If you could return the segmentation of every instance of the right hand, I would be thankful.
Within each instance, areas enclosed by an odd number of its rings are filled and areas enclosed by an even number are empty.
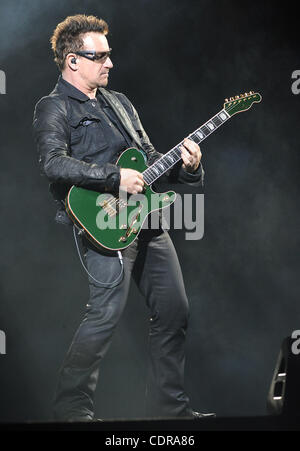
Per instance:
[[[139,193],[143,191],[144,185],[143,175],[139,172],[133,169],[131,169],[121,168],[120,172],[121,176],[120,183],[120,188],[127,191],[127,192],[131,194],[135,194]]]

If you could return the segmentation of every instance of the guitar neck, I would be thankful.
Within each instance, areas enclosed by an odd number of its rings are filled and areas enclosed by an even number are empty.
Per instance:
[[[183,141],[179,143],[155,162],[143,172],[143,177],[146,183],[149,185],[156,181],[160,177],[178,162],[181,158],[181,151],[179,147],[183,145]],[[222,110],[201,126],[189,135],[188,138],[198,144],[199,144],[203,141],[214,132],[231,117],[223,108]]]

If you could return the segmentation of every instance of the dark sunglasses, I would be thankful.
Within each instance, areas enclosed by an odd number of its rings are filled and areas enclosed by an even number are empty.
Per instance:
[[[102,52],[97,52],[93,50],[89,51],[81,51],[73,52],[78,55],[86,58],[93,61],[97,61],[104,62],[111,54],[112,50],[111,47],[108,51]]]

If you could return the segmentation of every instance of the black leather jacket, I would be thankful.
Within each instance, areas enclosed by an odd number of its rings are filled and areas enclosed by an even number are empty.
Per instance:
[[[41,98],[35,106],[33,125],[34,138],[36,142],[40,167],[42,172],[50,180],[50,191],[59,205],[59,209],[55,219],[59,222],[69,223],[64,208],[64,200],[69,188],[73,185],[79,186],[100,191],[118,192],[120,181],[120,167],[114,164],[118,156],[114,152],[110,145],[109,137],[103,127],[103,118],[89,97],[64,80],[60,76],[54,90],[47,96]],[[128,146],[136,147],[144,151],[147,157],[147,164],[150,165],[163,155],[154,149],[142,125],[136,110],[124,94],[102,88],[98,88],[97,97],[102,96],[113,111],[126,133]],[[203,185],[204,172],[201,164],[194,174],[186,173],[178,164],[166,175],[173,180],[194,185]]]

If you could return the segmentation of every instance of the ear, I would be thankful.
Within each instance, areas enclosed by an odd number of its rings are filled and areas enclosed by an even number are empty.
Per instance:
[[[66,61],[67,65],[71,70],[76,71],[78,68],[78,59],[74,53],[69,53],[66,58]]]

